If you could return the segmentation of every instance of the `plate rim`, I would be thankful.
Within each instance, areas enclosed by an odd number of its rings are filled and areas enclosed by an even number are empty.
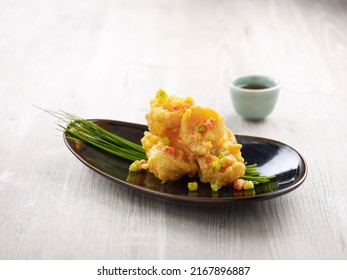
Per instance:
[[[69,143],[70,140],[67,136],[67,132],[63,133],[64,142],[72,154],[85,165],[100,175],[112,181],[138,192],[167,201],[170,201],[187,204],[211,206],[246,203],[258,202],[272,199],[286,194],[298,188],[306,179],[308,171],[307,163],[303,156],[293,147],[283,142],[268,138],[248,135],[235,134],[235,138],[258,140],[259,142],[263,142],[282,145],[287,147],[294,151],[300,158],[302,162],[303,170],[301,177],[297,182],[283,189],[272,192],[258,194],[253,196],[231,197],[218,197],[214,198],[210,197],[192,197],[160,192],[142,187],[128,182],[111,175],[99,169],[82,158],[73,148]],[[109,122],[124,126],[127,126],[145,130],[149,129],[146,125],[142,124],[116,120],[106,119],[87,119],[88,121],[97,122]]]

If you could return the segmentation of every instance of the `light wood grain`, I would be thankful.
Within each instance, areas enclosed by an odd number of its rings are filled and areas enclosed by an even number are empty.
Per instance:
[[[345,175],[347,163],[347,1],[182,1],[121,1],[101,0],[77,1],[0,0],[0,213],[0,259],[347,259],[347,192]],[[235,133],[273,138],[295,147],[307,160],[309,172],[306,182],[294,192],[273,200],[250,205],[217,207],[196,207],[165,202],[133,192],[94,173],[81,164],[64,146],[60,133],[55,131],[54,120],[32,106],[33,104],[52,109],[62,109],[87,118],[105,118],[144,123],[150,99],[159,87],[177,95],[194,97],[197,103],[211,107],[223,113],[227,124]],[[276,75],[282,82],[281,94],[275,110],[268,119],[258,122],[248,122],[235,114],[228,91],[228,82],[231,77],[248,73]]]

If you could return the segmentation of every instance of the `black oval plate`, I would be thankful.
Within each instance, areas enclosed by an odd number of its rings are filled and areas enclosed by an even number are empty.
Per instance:
[[[244,191],[237,191],[231,186],[224,187],[217,192],[213,192],[208,184],[201,183],[198,178],[192,178],[184,177],[179,180],[162,184],[155,176],[148,172],[129,172],[128,169],[131,162],[113,155],[87,144],[71,139],[64,133],[64,140],[67,146],[74,155],[87,166],[98,173],[107,178],[137,191],[159,198],[188,204],[211,205],[218,205],[238,203],[245,203],[265,200],[274,198],[287,193],[297,188],[305,180],[307,173],[307,169],[305,161],[301,155],[291,147],[283,143],[273,140],[264,138],[240,135],[236,135],[238,142],[243,145],[242,150],[242,154],[245,160],[249,164],[258,163],[258,169],[263,176],[272,175],[277,175],[271,184],[257,185],[254,190]],[[90,121],[92,121],[108,131],[139,144],[145,130],[147,130],[147,126],[143,125],[111,120],[99,120],[95,119]],[[197,192],[189,192],[187,186],[188,181],[196,181],[200,184]]]

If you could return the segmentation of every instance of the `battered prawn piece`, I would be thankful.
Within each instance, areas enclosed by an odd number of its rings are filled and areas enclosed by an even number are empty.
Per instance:
[[[181,126],[179,135],[182,140],[190,149],[199,166],[199,176],[201,181],[211,183],[212,190],[217,190],[222,187],[233,182],[240,177],[244,175],[245,169],[244,160],[241,155],[241,149],[242,145],[238,144],[234,135],[231,131],[224,126],[224,116],[211,109],[194,106],[186,110],[182,118]]]
[[[161,137],[177,137],[177,133],[178,134],[182,116],[187,108],[191,107],[194,103],[194,101],[191,97],[183,98],[178,97],[174,96],[170,96],[163,90],[160,88],[155,97],[150,102],[150,111],[146,114],[146,118],[150,132],[155,135]]]
[[[224,186],[231,183],[245,174],[246,166],[245,168],[244,160],[242,156],[241,151],[242,145],[238,143],[235,136],[229,129],[225,127],[224,130],[224,134],[222,142],[222,145],[220,149],[217,153],[219,162],[221,164],[220,177],[214,182],[219,186]]]
[[[181,125],[179,133],[179,136],[182,140],[196,157],[208,154],[214,146],[221,146],[221,142],[224,135],[224,117],[213,110],[208,108],[204,108],[197,106],[192,106],[186,110],[182,117]]]
[[[176,180],[186,174],[191,177],[195,175],[198,170],[198,166],[196,162],[190,155],[190,153],[186,146],[180,141],[177,138],[175,142],[170,142],[167,137],[160,139],[154,136],[150,132],[146,132],[144,136],[141,141],[143,145],[146,149],[148,160],[148,167],[149,171],[157,177],[163,182]]]
[[[221,159],[214,155],[202,156],[197,159],[199,166],[199,177],[202,182],[208,182],[211,184],[211,188],[215,191],[226,185],[233,183],[235,180],[244,175],[245,170],[245,166],[243,162],[237,161],[235,157],[231,154],[230,154]]]
[[[155,97],[150,102],[150,109],[146,116],[147,124],[148,122],[149,132],[145,132],[144,136],[141,141],[148,158],[149,170],[151,172],[163,182],[176,180],[186,174],[192,176],[196,174],[198,170],[198,165],[191,156],[189,150],[178,137],[182,116],[186,110],[194,104],[194,100],[190,97],[182,98],[174,96],[170,96],[160,88]]]

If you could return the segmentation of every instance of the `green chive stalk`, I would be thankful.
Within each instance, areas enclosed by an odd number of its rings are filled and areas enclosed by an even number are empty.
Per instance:
[[[261,176],[260,172],[256,170],[257,164],[247,165],[249,164],[245,163],[246,166],[245,175],[240,178],[242,179],[252,181],[254,185],[255,185],[268,183],[270,180],[271,179],[276,177],[274,175],[270,176]]]

